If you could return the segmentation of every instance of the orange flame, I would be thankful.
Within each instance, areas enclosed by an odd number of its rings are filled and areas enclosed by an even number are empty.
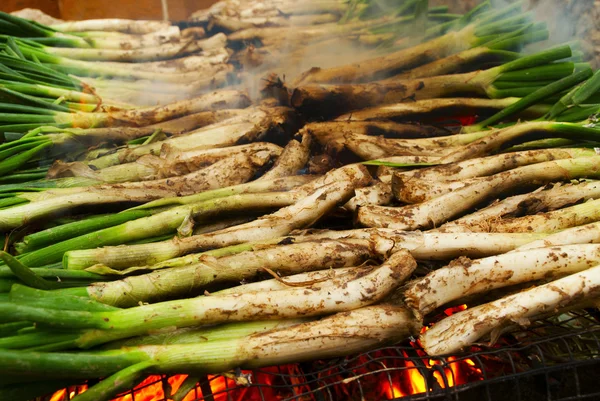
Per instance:
[[[383,387],[384,395],[385,395],[387,399],[394,399],[406,396],[408,394],[404,394],[400,389],[399,385],[395,384],[391,385],[388,381],[384,381],[383,383]]]

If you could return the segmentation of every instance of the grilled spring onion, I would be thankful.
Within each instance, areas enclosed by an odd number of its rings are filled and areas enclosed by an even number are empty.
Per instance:
[[[332,357],[360,351],[400,340],[418,331],[418,324],[405,308],[387,305],[377,305],[358,309],[348,312],[342,312],[315,322],[310,322],[243,337],[189,344],[176,344],[156,346],[141,346],[119,351],[120,355],[110,351],[69,354],[61,353],[35,353],[20,351],[1,351],[3,360],[16,359],[23,361],[24,365],[36,365],[36,369],[28,373],[30,377],[47,375],[43,366],[49,367],[60,360],[65,360],[64,376],[71,375],[93,377],[115,375],[105,379],[104,385],[90,389],[77,397],[77,401],[94,400],[105,400],[123,390],[123,385],[134,386],[142,373],[183,371],[204,372],[223,371],[240,366],[248,368],[327,357]],[[133,375],[136,379],[121,381],[123,373],[115,373],[136,365]],[[45,363],[35,364],[32,359],[40,356]],[[140,368],[139,362],[151,361],[144,365],[152,368]],[[95,368],[91,366],[90,361],[98,361]],[[11,371],[10,374],[21,373]]]
[[[155,243],[122,247],[108,247],[97,249],[67,252],[63,259],[66,268],[73,269],[84,269],[90,266],[100,263],[113,268],[147,265],[204,249],[221,247],[245,242],[265,240],[289,234],[294,229],[303,228],[312,224],[322,216],[340,203],[344,203],[352,196],[354,188],[366,185],[362,179],[357,177],[355,181],[343,181],[326,185],[322,187],[288,207],[283,208],[276,212],[258,219],[252,222],[211,233]]]
[[[575,273],[600,264],[600,245],[585,244],[523,250],[518,250],[501,255],[478,260],[462,259],[457,259],[447,266],[437,270],[410,284],[404,295],[408,305],[415,309],[420,316],[424,316],[453,301],[457,301],[478,294],[483,294],[492,290],[531,281],[542,280],[549,280]]]
[[[497,35],[506,32],[498,22],[487,24],[489,19],[474,22],[458,31],[453,31],[439,37],[409,48],[401,50],[391,54],[353,64],[325,69],[312,70],[306,73],[296,81],[295,85],[304,85],[312,83],[340,83],[363,82],[371,80],[400,71],[410,69],[467,49],[481,44],[481,36]],[[518,18],[522,23],[528,18]]]
[[[538,240],[522,245],[518,249],[524,250],[527,249],[532,249],[542,247],[575,244],[600,243],[600,223],[596,222],[560,231],[546,237],[542,240]]]
[[[158,123],[188,114],[209,110],[222,109],[243,108],[249,105],[249,99],[244,92],[232,90],[224,90],[211,93],[192,99],[185,100],[163,106],[139,108],[136,109],[102,113],[96,112],[79,112],[75,113],[62,111],[58,111],[40,107],[4,104],[0,107],[7,112],[0,113],[0,130],[13,132],[23,132],[41,126],[48,125],[63,128],[71,127],[76,128],[90,128],[109,125],[114,126],[144,126]]]
[[[291,98],[291,104],[300,111],[307,113],[314,113],[319,110],[317,114],[330,116],[343,114],[355,109],[360,109],[386,103],[393,103],[410,100],[411,101],[451,96],[458,93],[474,93],[481,96],[497,97],[496,89],[493,84],[501,74],[542,65],[571,56],[571,50],[569,46],[562,46],[532,55],[526,56],[499,66],[486,70],[467,73],[381,83],[321,85],[317,84],[298,86],[294,89]]]
[[[445,117],[454,117],[458,115],[480,115],[498,111],[510,106],[517,102],[521,98],[510,97],[499,99],[471,98],[452,98],[426,99],[413,102],[406,102],[382,105],[356,110],[338,117],[334,120],[342,122],[349,121],[370,121],[387,119],[397,121],[410,121],[411,119],[418,118],[422,121],[426,121]],[[544,114],[549,106],[539,105],[526,111],[534,116],[538,117]]]
[[[121,32],[133,34],[146,34],[164,30],[172,25],[166,21],[142,20],[112,19],[89,19],[91,20],[73,21],[68,21],[50,25],[49,28],[63,32],[79,32],[83,33],[87,31],[117,32]]]
[[[169,30],[163,30],[162,34],[166,35],[161,40],[161,35],[152,34],[144,36],[138,35],[130,35],[111,33],[97,34],[91,33],[80,33],[78,36],[71,33],[60,32],[37,22],[31,21],[11,14],[0,13],[0,32],[11,35],[28,38],[36,42],[56,46],[88,48],[121,49],[133,49],[147,46],[158,45],[169,41],[179,36],[179,29],[171,26]]]
[[[72,66],[78,66],[77,60],[90,61],[107,61],[138,62],[164,60],[180,55],[185,55],[204,50],[224,48],[227,38],[224,34],[216,34],[210,38],[201,40],[190,39],[180,43],[168,43],[156,46],[131,49],[111,48],[74,48],[46,46],[31,39],[13,39],[21,53],[28,59],[38,60],[42,62],[68,68]],[[88,43],[88,40],[75,36],[71,38],[62,39],[66,42]],[[0,43],[6,40],[3,34],[0,38]],[[87,65],[89,69],[94,70],[94,65]]]
[[[456,352],[478,340],[482,337],[491,333],[492,343],[501,332],[505,331],[507,326],[512,326],[516,324],[525,324],[542,316],[553,315],[572,308],[578,308],[589,302],[596,300],[600,291],[600,265],[588,269],[528,290],[505,297],[492,302],[471,308],[443,319],[420,336],[420,341],[428,355],[438,355]]]
[[[366,205],[358,208],[358,220],[362,225],[377,227],[385,227],[408,230],[422,228],[431,228],[440,225],[486,200],[497,196],[510,189],[516,189],[520,187],[552,182],[567,178],[596,177],[596,170],[600,159],[596,157],[583,157],[585,158],[568,159],[539,163],[522,167],[479,179],[475,182],[446,194],[418,204],[395,208],[391,207]]]
[[[452,225],[452,231],[456,231],[465,230],[469,232],[510,232],[514,233],[519,232],[530,232],[551,233],[563,230],[569,228],[583,225],[600,220],[600,212],[597,210],[600,205],[600,199],[594,199],[580,204],[551,211],[519,217],[499,218],[492,222],[483,222],[482,224],[456,225]]]
[[[272,132],[281,132],[282,126],[288,123],[293,127],[293,120],[289,110],[282,108],[267,111],[258,109],[248,114],[244,113],[195,130],[183,135],[161,141],[138,146],[122,148],[104,155],[89,154],[88,164],[99,169],[127,162],[132,162],[144,155],[150,154],[159,155],[164,145],[179,150],[188,149],[232,146],[240,142],[249,142],[260,140],[262,136]]]
[[[260,293],[255,292],[229,295],[211,296],[165,302],[126,309],[104,312],[93,312],[77,310],[61,310],[29,306],[25,303],[0,303],[4,322],[22,320],[47,323],[52,327],[67,329],[72,333],[72,346],[85,348],[142,334],[166,327],[188,327],[220,322],[258,320],[262,318],[279,319],[315,316],[354,309],[372,304],[382,299],[407,278],[416,267],[416,263],[407,251],[399,251],[391,256],[386,262],[363,277],[344,283],[344,287],[333,285],[314,289],[309,297],[306,293],[307,288],[298,288]]]
[[[542,26],[532,26],[531,28],[527,27],[515,32],[508,33],[482,45],[465,50],[400,73],[385,80],[388,81],[422,78],[456,73],[471,69],[478,64],[494,62],[507,62],[518,58],[519,54],[507,50],[517,47],[523,46],[529,43],[547,39],[548,35],[548,31]]]
[[[517,164],[514,168],[502,168],[502,166],[496,171],[491,170],[489,174],[476,175],[472,178],[465,177],[461,179],[439,180],[429,181],[428,177],[421,178],[419,177],[404,176],[399,173],[394,177],[392,185],[396,199],[404,203],[413,204],[433,199],[451,192],[457,189],[485,180],[487,176],[509,171],[513,171],[517,174],[522,171],[527,171],[536,167],[530,167],[538,163],[543,163],[555,160],[560,160],[575,159],[579,157],[593,157],[598,156],[592,151],[588,152],[584,150],[580,152],[576,149],[571,153],[567,151],[562,155],[567,156],[563,158],[557,157],[549,157],[541,156],[539,162],[535,158],[529,159],[530,163],[526,162],[527,158],[519,158],[519,153],[508,153],[509,157],[514,157],[514,163]],[[485,172],[486,167],[493,167],[493,159],[502,159],[498,156],[492,156],[489,164],[482,163],[480,171]],[[455,163],[449,166],[457,167]],[[466,170],[465,175],[470,174]],[[524,162],[519,166],[519,162]],[[556,155],[561,154],[557,151]],[[471,172],[475,173],[476,169]]]
[[[190,215],[190,211],[195,207],[200,210],[203,204],[205,213],[209,213],[211,206],[217,205],[215,210],[233,210],[235,203],[229,201],[222,204],[214,200],[237,194],[252,193],[258,195],[258,200],[252,201],[252,197],[245,196],[246,204],[253,201],[255,205],[264,193],[275,190],[282,191],[289,190],[307,181],[307,177],[287,177],[282,179],[244,184],[200,193],[192,196],[188,200],[187,206],[175,207],[170,210],[145,208],[126,211],[110,216],[101,216],[97,218],[86,219],[35,233],[24,237],[22,242],[13,244],[20,254],[18,257],[22,262],[30,266],[39,266],[60,261],[66,251],[78,249],[88,249],[89,247],[132,242],[166,233],[173,236],[178,228]],[[281,201],[282,197],[274,193],[272,202]],[[174,219],[176,224],[165,224],[167,217]]]
[[[63,163],[59,161],[55,162],[48,171],[47,178],[52,179],[77,176],[85,177],[108,184],[124,182],[130,182],[152,180],[184,175],[192,173],[221,160],[242,153],[249,155],[259,154],[261,158],[267,155],[278,160],[282,150],[279,146],[264,142],[255,142],[250,144],[222,148],[193,150],[189,151],[165,147],[159,156],[149,155],[143,156],[134,162],[126,163],[97,170],[93,170],[86,164],[81,162]]]
[[[143,275],[127,277],[121,280],[114,281],[107,285],[100,284],[73,291],[63,291],[63,293],[89,297],[100,302],[121,307],[131,307],[143,302],[155,302],[161,300],[197,295],[215,283],[226,282],[237,282],[250,279],[263,270],[268,269],[282,275],[289,275],[307,271],[359,265],[370,259],[375,259],[381,256],[377,254],[368,240],[324,240],[280,246],[274,246],[215,259],[214,257],[200,256],[199,262],[189,265],[163,269]],[[329,255],[336,254],[333,261]],[[282,265],[281,260],[289,261]]]
[[[157,263],[153,265],[129,267],[123,270],[117,270],[101,265],[97,265],[87,268],[86,271],[112,276],[126,275],[153,270],[164,269],[194,265],[204,262],[206,256],[222,257],[244,251],[254,250],[269,249],[273,246],[288,242],[299,244],[306,242],[359,240],[369,241],[373,244],[374,250],[377,254],[385,254],[390,251],[390,245],[394,244],[393,250],[408,249],[414,257],[420,260],[445,260],[463,255],[471,257],[482,257],[510,251],[524,244],[544,238],[546,234],[532,233],[460,233],[459,235],[442,233],[424,233],[420,234],[399,231],[378,229],[365,230],[336,231],[312,235],[300,235],[281,237],[263,241],[247,243],[179,257]]]
[[[457,232],[470,231],[477,227],[490,226],[490,221],[495,223],[501,219],[525,214],[529,215],[545,211],[552,211],[582,201],[587,201],[600,198],[600,184],[596,181],[587,181],[576,184],[555,185],[551,188],[541,188],[531,193],[509,197],[484,208],[441,226],[438,231],[447,232]]]
[[[181,176],[148,181],[96,186],[81,188],[70,188],[37,192],[27,192],[17,195],[16,200],[24,200],[29,202],[0,210],[0,230],[7,230],[21,226],[24,222],[42,218],[62,211],[66,211],[78,206],[130,202],[142,203],[166,197],[181,195],[188,195],[207,190],[221,188],[246,182],[254,176],[260,167],[270,160],[270,155],[258,153],[254,155],[239,154],[228,157],[200,170]]]
[[[116,140],[138,138],[150,132],[159,133],[156,129],[165,129],[168,133],[171,128],[178,130],[195,123],[193,119],[187,122],[176,118],[171,124],[167,121],[148,129],[124,129],[120,131],[115,129],[71,130],[55,133],[55,129],[39,128],[31,131],[20,139],[0,145],[0,149],[4,158],[0,163],[0,171],[4,174],[14,171],[28,162],[46,148],[54,158],[69,151],[74,152],[81,149],[83,145],[97,143],[105,139],[107,133]],[[258,112],[244,117],[241,114],[228,119],[231,124],[224,128],[225,121],[220,122],[191,131],[188,135],[172,138],[165,141],[150,141],[146,144],[126,147],[105,157],[94,158],[94,165],[99,168],[136,160],[140,156],[150,153],[159,154],[163,144],[172,145],[180,150],[203,146],[206,148],[232,146],[244,137],[250,141],[274,128],[279,118],[286,119],[281,113],[275,112],[270,115]],[[181,111],[174,103],[175,109],[169,107],[154,109],[144,109],[151,114],[139,114],[145,119],[149,117],[167,120],[174,116],[170,116],[170,112],[179,113],[186,112],[186,103],[191,107],[212,108],[210,104],[201,105],[202,101],[210,100],[205,98],[194,106],[185,102],[177,104],[185,108]],[[106,121],[123,117],[108,113],[81,113],[87,121],[96,117]],[[30,128],[30,123],[18,124],[10,129]],[[165,115],[160,116],[152,113],[166,111]],[[216,94],[212,99],[217,102],[220,96]],[[22,114],[19,118],[26,118],[28,114]],[[69,118],[78,116],[73,114],[68,114]],[[152,121],[140,121],[141,125]],[[137,118],[131,114],[127,118]],[[110,149],[101,153],[110,153]],[[241,119],[248,117],[246,122]]]
[[[504,153],[497,155],[471,159],[460,162],[452,163],[415,170],[395,172],[392,181],[392,189],[398,189],[394,187],[395,179],[408,179],[427,180],[433,182],[456,181],[477,177],[487,176],[526,165],[538,163],[553,160],[593,156],[597,153],[590,149],[578,148],[560,148],[558,149],[546,149]],[[398,196],[397,191],[394,196]]]

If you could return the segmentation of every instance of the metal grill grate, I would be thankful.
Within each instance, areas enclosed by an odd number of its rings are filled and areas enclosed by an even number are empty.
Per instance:
[[[502,336],[492,348],[481,343],[472,347],[469,352],[447,357],[427,357],[416,342],[407,342],[397,346],[383,348],[352,357],[237,372],[223,376],[205,376],[184,401],[254,401],[279,400],[294,401],[385,400],[389,399],[451,401],[500,401],[543,400],[560,401],[600,399],[600,384],[596,373],[600,366],[600,319],[584,312],[560,316],[557,320],[538,321],[526,329]],[[166,401],[169,388],[179,386],[184,376],[153,376],[135,389],[122,395],[119,401],[147,401],[160,394],[160,401]]]

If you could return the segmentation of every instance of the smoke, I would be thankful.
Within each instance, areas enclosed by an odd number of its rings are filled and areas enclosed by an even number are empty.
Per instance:
[[[543,21],[547,23],[550,34],[549,40],[528,46],[527,52],[537,51],[551,46],[579,40],[583,51],[588,55],[589,59],[593,64],[597,64],[596,58],[599,52],[595,49],[600,46],[600,34],[598,33],[600,13],[600,0],[525,0],[523,4],[523,9],[532,12],[534,21],[539,22]],[[448,5],[452,12],[465,13],[481,2],[480,0],[433,0],[429,3],[436,5]],[[506,7],[515,1],[507,0],[492,0],[492,4],[496,8]]]
[[[272,34],[268,34],[262,40],[262,46],[249,46],[236,52],[234,59],[241,67],[244,88],[248,90],[253,98],[258,98],[260,91],[264,84],[264,77],[268,74],[274,74],[287,84],[291,84],[295,81],[304,73],[314,68],[330,68],[358,62],[380,55],[373,45],[369,46],[361,43],[361,38],[368,36],[358,30],[351,33],[339,33],[340,28],[345,27],[335,22],[310,26],[297,24],[292,20],[288,26],[279,28],[257,28],[266,30],[271,29]]]
[[[598,2],[591,0],[530,0],[526,7],[534,13],[536,19],[547,22],[550,34],[549,45],[555,45],[575,41],[579,41],[581,48],[593,64],[597,64],[594,48],[597,43],[597,39],[593,40],[596,35],[597,29],[595,25],[595,17],[597,16]]]

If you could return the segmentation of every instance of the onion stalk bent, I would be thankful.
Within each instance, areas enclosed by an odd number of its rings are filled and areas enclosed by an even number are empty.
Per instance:
[[[306,134],[301,137],[301,143],[293,139],[288,143],[281,154],[277,159],[272,168],[263,175],[259,180],[266,180],[295,175],[305,166],[309,159],[310,153],[311,137]]]

